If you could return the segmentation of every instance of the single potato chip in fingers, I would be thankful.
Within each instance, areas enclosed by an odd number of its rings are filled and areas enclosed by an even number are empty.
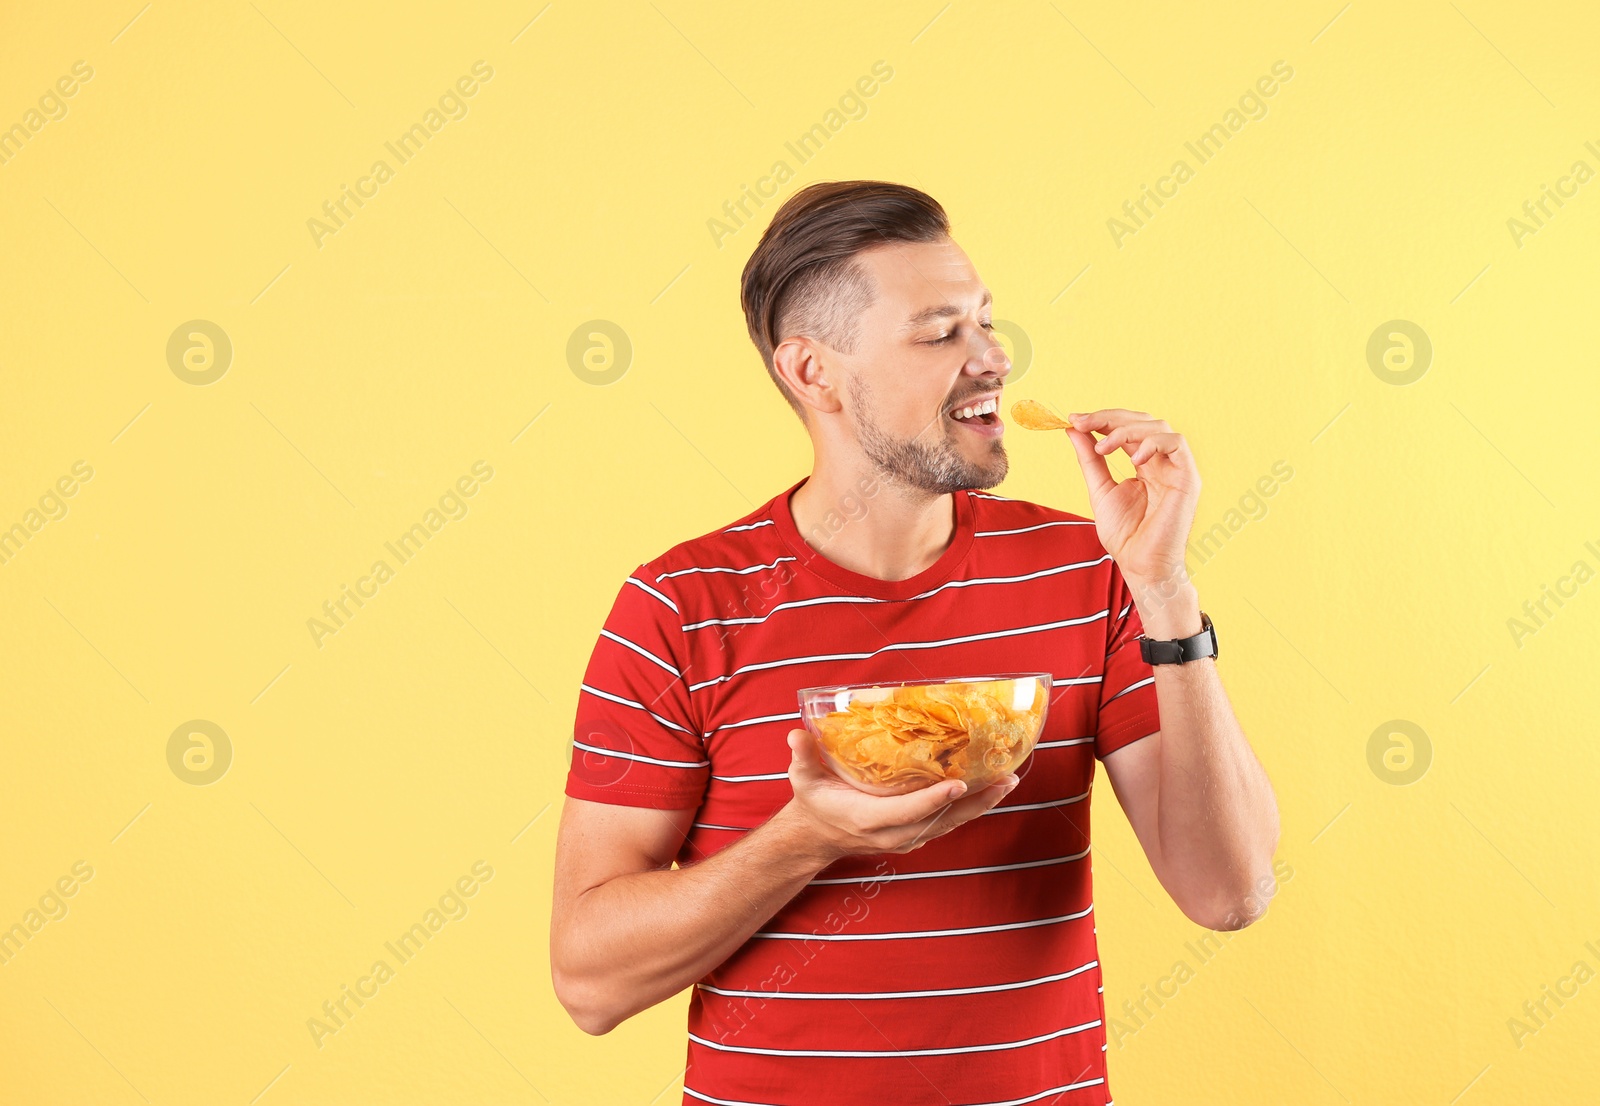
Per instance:
[[[1022,399],[1013,404],[1011,410],[1012,419],[1024,428],[1036,430],[1069,429],[1071,425],[1058,417],[1037,401],[1029,399]]]

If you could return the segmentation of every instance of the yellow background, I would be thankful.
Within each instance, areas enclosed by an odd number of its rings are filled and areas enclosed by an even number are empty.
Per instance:
[[[1506,223],[1600,141],[1599,16],[1579,3],[1233,4],[1224,10],[1124,3],[711,5],[671,2],[412,7],[135,1],[76,9],[8,5],[0,45],[0,126],[11,127],[80,59],[95,73],[0,170],[3,304],[0,525],[17,524],[79,459],[95,473],[0,571],[5,616],[0,927],[19,922],[79,860],[95,874],[0,972],[0,1098],[17,1103],[670,1103],[681,1093],[684,995],[593,1039],[574,1029],[549,990],[547,939],[553,845],[579,678],[612,596],[636,563],[741,515],[809,471],[810,448],[744,335],[737,277],[777,201],[718,245],[706,223],[784,157],[796,171],[778,199],[817,179],[886,178],[930,190],[1034,358],[1008,391],[1069,410],[1122,405],[1156,412],[1189,436],[1205,481],[1196,528],[1221,524],[1280,459],[1294,472],[1195,574],[1233,704],[1278,789],[1289,878],[1268,915],[1201,966],[1187,946],[1202,934],[1163,895],[1103,780],[1096,815],[1099,932],[1111,1015],[1187,961],[1195,975],[1108,1055],[1118,1103],[1572,1103],[1595,1093],[1600,984],[1590,981],[1519,1045],[1507,1024],[1582,961],[1599,970],[1594,653],[1600,586],[1590,581],[1519,645],[1506,623],[1581,560],[1600,568],[1594,469],[1594,301],[1600,183],[1589,182],[1520,246]],[[306,1025],[481,859],[495,873],[431,942],[320,1048]],[[1137,234],[1116,243],[1106,224],[1281,59],[1295,75]],[[448,124],[320,247],[306,225],[480,59],[494,71]],[[481,459],[495,473],[418,554],[319,647],[306,625]],[[1007,494],[1086,514],[1084,483],[1065,441],[1011,431]],[[168,767],[168,736],[192,718],[216,723],[234,746],[227,774],[199,787]],[[168,336],[197,318],[227,332],[234,358],[216,383],[187,384],[167,365]],[[568,336],[596,318],[620,325],[634,349],[622,379],[595,386],[568,366]],[[1435,352],[1420,380],[1396,386],[1368,366],[1368,336],[1395,318],[1423,328]],[[1399,718],[1429,735],[1432,762],[1413,784],[1390,784],[1368,764],[1369,738]],[[806,165],[785,151],[882,59],[894,72]]]

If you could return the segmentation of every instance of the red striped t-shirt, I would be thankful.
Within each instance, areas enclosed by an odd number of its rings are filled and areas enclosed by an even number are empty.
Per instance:
[[[936,563],[909,579],[888,582],[846,570],[814,550],[797,529],[788,501],[803,480],[736,522],[680,544],[636,569],[621,586],[588,664],[579,697],[567,796],[600,802],[697,812],[677,862],[702,861],[768,819],[789,800],[787,731],[798,725],[797,690],[812,686],[1050,671],[1054,684],[1044,729],[1013,793],[987,813],[909,853],[845,858],[826,868],[691,992],[684,1103],[854,1106],[891,1102],[978,1105],[1108,1103],[1103,997],[1095,934],[1089,840],[1094,760],[1160,729],[1153,675],[1134,641],[1142,626],[1125,582],[1087,518],[1024,501],[970,490],[954,493],[955,536]],[[840,513],[815,538],[848,523]]]

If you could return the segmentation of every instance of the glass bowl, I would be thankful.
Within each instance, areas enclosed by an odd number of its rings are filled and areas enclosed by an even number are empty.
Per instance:
[[[1045,722],[1052,680],[1049,673],[1018,673],[933,681],[908,681],[806,688],[798,693],[803,726],[817,739],[823,760],[843,779],[870,795],[904,794],[945,780],[962,779],[972,792],[1015,770],[1032,752]]]

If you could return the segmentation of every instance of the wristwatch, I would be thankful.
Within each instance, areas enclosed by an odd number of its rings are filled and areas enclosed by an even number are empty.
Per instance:
[[[1180,664],[1218,655],[1217,638],[1211,621],[1206,613],[1201,611],[1202,629],[1198,634],[1188,638],[1169,640],[1150,640],[1142,633],[1138,636],[1141,656],[1147,664]]]

